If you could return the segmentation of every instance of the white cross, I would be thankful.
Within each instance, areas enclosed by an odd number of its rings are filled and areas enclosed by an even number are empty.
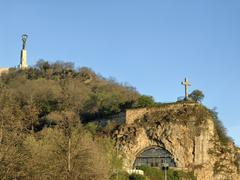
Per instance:
[[[185,81],[181,83],[181,84],[185,86],[185,98],[187,101],[188,97],[188,89],[190,85],[191,87],[191,85],[187,78],[185,78]]]

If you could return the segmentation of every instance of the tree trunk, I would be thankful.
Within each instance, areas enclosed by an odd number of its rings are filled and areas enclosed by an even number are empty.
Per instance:
[[[71,139],[69,136],[68,143],[68,170],[70,174],[71,171]]]
[[[1,128],[0,131],[1,129],[0,136],[0,144],[2,144],[3,138],[3,120],[2,118],[1,124]]]

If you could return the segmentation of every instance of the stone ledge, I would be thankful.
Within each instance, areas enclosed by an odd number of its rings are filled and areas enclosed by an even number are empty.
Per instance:
[[[166,110],[175,109],[175,110],[181,108],[185,106],[196,106],[200,104],[193,102],[183,102],[181,103],[177,103],[163,104],[158,107],[150,107],[142,108],[130,109],[126,110],[126,119],[125,123],[128,125],[132,124],[136,121],[134,120],[141,119],[144,115],[145,114],[151,112],[166,111]]]

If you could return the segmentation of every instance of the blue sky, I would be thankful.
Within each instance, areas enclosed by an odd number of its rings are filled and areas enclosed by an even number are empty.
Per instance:
[[[240,80],[240,0],[203,0],[199,1],[187,0],[87,0],[43,0],[39,1],[27,0],[0,0],[0,20],[1,24],[0,33],[0,67],[16,66],[19,62],[21,43],[21,34],[26,33],[30,36],[27,43],[28,57],[28,63],[33,66],[39,58],[51,61],[61,60],[74,62],[76,67],[87,66],[106,77],[113,77],[122,82],[127,82],[133,86],[137,87],[138,91],[144,94],[151,95],[159,102],[171,102],[184,95],[184,89],[179,83],[187,76],[192,84],[191,90],[198,89],[202,90],[206,97],[203,103],[210,108],[216,107],[220,117],[228,131],[229,135],[234,138],[236,144],[240,145],[240,120],[239,116],[240,108]]]

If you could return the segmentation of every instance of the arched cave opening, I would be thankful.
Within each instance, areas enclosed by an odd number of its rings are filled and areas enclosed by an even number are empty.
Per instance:
[[[159,168],[163,167],[164,163],[168,163],[166,164],[170,167],[176,167],[176,163],[175,162],[172,154],[164,148],[160,147],[150,147],[145,149],[137,155],[136,159],[133,166],[134,169],[138,169],[138,167],[144,166],[155,167]]]

